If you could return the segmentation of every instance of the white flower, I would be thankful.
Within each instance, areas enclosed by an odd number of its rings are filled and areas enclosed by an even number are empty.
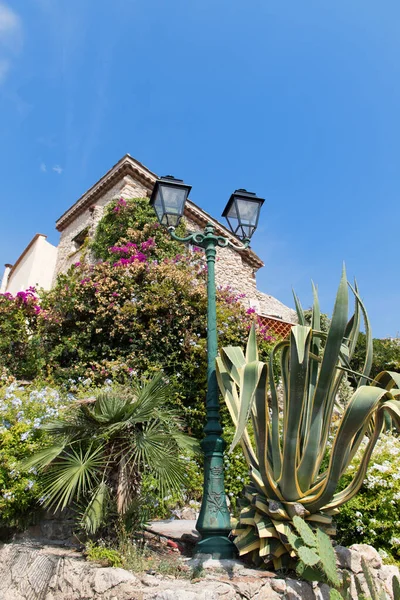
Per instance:
[[[26,441],[29,436],[29,431],[27,432],[22,433],[20,437],[21,441]]]

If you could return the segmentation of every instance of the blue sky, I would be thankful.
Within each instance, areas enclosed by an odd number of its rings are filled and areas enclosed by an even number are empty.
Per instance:
[[[394,336],[400,331],[399,235],[400,155],[400,3],[396,0],[325,0],[246,0],[37,0],[0,0],[0,177],[1,211],[0,264],[14,261],[36,232],[45,233],[55,245],[59,239],[53,223],[76,199],[127,152],[160,175],[171,173],[193,185],[191,199],[218,218],[232,190],[243,187],[266,198],[259,228],[252,245],[266,265],[258,274],[258,287],[292,306],[292,285],[306,307],[311,303],[310,279],[318,283],[323,311],[331,312],[342,263],[346,261],[349,278],[356,276],[377,337]]]

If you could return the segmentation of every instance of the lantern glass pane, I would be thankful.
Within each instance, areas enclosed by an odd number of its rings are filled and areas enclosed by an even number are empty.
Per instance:
[[[187,189],[173,186],[165,185],[160,184],[160,194],[162,198],[163,203],[165,212],[171,214],[175,214],[179,216],[183,214],[184,205],[186,200],[187,193]]]
[[[249,239],[251,238],[253,233],[254,233],[254,227],[250,225],[243,225],[242,223],[241,229],[243,238],[247,238]]]
[[[235,199],[231,204],[228,211],[226,215],[226,218],[231,219],[238,219],[238,214],[237,207]]]
[[[164,213],[164,209],[160,194],[160,191],[158,191],[156,198],[154,202],[154,209],[160,222],[164,221],[163,220]]]
[[[247,225],[256,226],[259,209],[259,203],[243,199],[236,199],[237,207],[239,215],[239,219],[243,228]]]
[[[178,226],[181,215],[176,214],[172,214],[166,213],[166,225],[169,227],[176,227]]]

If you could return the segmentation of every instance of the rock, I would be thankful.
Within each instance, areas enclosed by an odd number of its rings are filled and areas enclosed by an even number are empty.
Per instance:
[[[232,579],[231,584],[237,593],[238,592],[240,598],[245,598],[249,600],[253,599],[257,595],[261,588],[263,584],[263,580],[261,579],[243,577],[237,576],[233,581]]]
[[[320,584],[314,587],[314,592],[315,600],[330,600],[330,590],[331,588],[326,584]]]
[[[382,569],[378,572],[378,576],[382,581],[386,591],[389,593],[391,598],[393,597],[393,577],[398,577],[400,580],[400,575],[399,568],[394,565],[383,565]]]
[[[93,588],[96,593],[101,594],[122,583],[128,582],[131,583],[138,583],[138,579],[131,573],[121,568],[105,567],[107,568],[97,569],[94,576],[94,581]]]
[[[180,519],[189,520],[196,520],[198,516],[198,514],[193,508],[189,507],[186,507],[181,510]]]
[[[382,558],[376,549],[371,546],[366,544],[353,544],[350,548],[350,550],[353,550],[359,553],[365,560],[369,566],[376,569],[380,569],[382,566]]]
[[[237,596],[232,588],[229,584],[219,583],[218,584],[201,582],[195,584],[191,584],[179,582],[175,582],[168,585],[167,589],[159,590],[152,592],[148,591],[142,600],[230,600],[236,600]],[[154,593],[154,595],[149,594]]]
[[[315,600],[314,592],[310,584],[306,582],[290,579],[286,579],[286,594],[282,597],[286,600]]]
[[[275,591],[281,594],[283,594],[286,590],[286,583],[284,579],[277,579],[273,578],[275,579],[271,579],[270,584],[271,588]]]
[[[271,585],[271,581],[262,587],[262,588],[259,592],[255,597],[254,600],[280,600],[281,596],[278,592],[273,589]]]
[[[363,573],[359,573],[355,575],[355,586],[357,591],[357,595],[356,597],[362,596],[366,598],[371,598],[371,593],[367,584],[365,577]]]
[[[360,553],[354,550],[339,545],[334,548],[336,555],[337,559],[337,563],[339,567],[347,569],[355,573],[362,572],[361,557]]]

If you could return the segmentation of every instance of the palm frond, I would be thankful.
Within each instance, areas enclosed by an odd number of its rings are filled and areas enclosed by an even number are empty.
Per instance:
[[[81,526],[83,527],[88,534],[94,534],[104,522],[107,511],[107,507],[109,500],[109,490],[106,482],[103,480],[93,489],[91,498],[84,511],[80,519]]]
[[[20,468],[23,470],[27,470],[34,467],[41,469],[47,466],[51,463],[63,452],[65,448],[65,444],[59,444],[50,446],[38,452],[32,456],[25,458],[20,464]]]
[[[73,500],[79,501],[82,496],[89,492],[89,494],[98,483],[101,475],[103,474],[105,465],[104,452],[104,447],[100,445],[95,449],[92,445],[87,449],[70,447],[63,455],[59,456],[46,473],[44,478],[45,486],[45,494],[48,498],[45,504],[57,510],[66,508]]]

